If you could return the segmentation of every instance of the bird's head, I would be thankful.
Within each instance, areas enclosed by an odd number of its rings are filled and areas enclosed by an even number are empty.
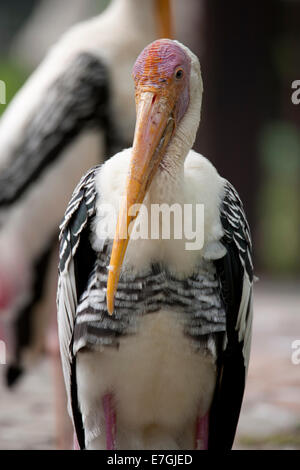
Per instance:
[[[135,92],[137,112],[137,121],[135,139],[139,134],[139,124],[149,121],[148,116],[142,116],[146,108],[148,113],[150,112],[151,116],[150,123],[155,116],[154,126],[157,120],[161,120],[161,126],[166,127],[166,121],[170,121],[172,128],[179,122],[187,110],[190,98],[189,91],[191,63],[191,59],[182,47],[174,41],[167,39],[162,39],[154,42],[145,48],[137,59],[133,69],[133,77],[135,84]],[[148,140],[152,136],[147,136]]]
[[[172,141],[180,127],[181,141],[186,141],[188,149],[192,146],[199,123],[202,91],[202,84],[199,61],[186,47],[175,41],[167,39],[162,39],[154,42],[145,48],[139,56],[133,68],[133,77],[135,84],[136,111],[137,115],[132,154],[127,180],[124,202],[120,209],[110,262],[107,289],[107,304],[108,312],[112,314],[114,307],[114,298],[118,283],[120,272],[129,240],[128,228],[135,217],[128,215],[128,209],[136,204],[141,204],[152,181]],[[187,154],[183,151],[183,160]],[[187,119],[189,114],[191,119]]]

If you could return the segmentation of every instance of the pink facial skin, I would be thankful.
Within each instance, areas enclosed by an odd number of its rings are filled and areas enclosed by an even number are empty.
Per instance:
[[[191,59],[179,45],[174,41],[167,39],[160,39],[147,46],[140,54],[133,68],[133,77],[135,82],[136,88],[145,91],[151,91],[163,95],[168,92],[176,93],[175,118],[178,123],[181,120],[187,109],[189,104],[189,87],[191,64]]]

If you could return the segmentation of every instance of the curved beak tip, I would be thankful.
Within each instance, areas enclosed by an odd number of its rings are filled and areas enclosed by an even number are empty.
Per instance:
[[[107,307],[109,316],[112,316],[114,312],[114,307],[113,306],[110,308],[111,307]]]
[[[111,296],[107,294],[107,310],[109,315],[111,316],[114,312],[114,296]]]

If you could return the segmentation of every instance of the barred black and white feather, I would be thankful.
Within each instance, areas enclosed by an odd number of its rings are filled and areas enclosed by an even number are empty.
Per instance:
[[[153,264],[148,271],[142,274],[133,275],[128,273],[122,275],[115,298],[115,311],[112,317],[107,313],[106,298],[106,290],[108,273],[109,257],[108,244],[101,253],[97,253],[97,260],[93,271],[90,276],[88,285],[78,304],[74,326],[73,351],[74,356],[83,348],[90,350],[101,351],[103,346],[112,346],[119,347],[121,337],[138,333],[139,320],[143,316],[166,310],[174,311],[178,317],[178,321],[182,323],[184,332],[191,340],[197,350],[208,351],[216,357],[215,334],[225,332],[226,319],[219,293],[219,284],[214,267],[208,262],[201,264],[197,273],[184,279],[179,279],[170,273],[165,266],[158,264]]]
[[[96,212],[95,203],[97,195],[95,187],[95,177],[100,167],[100,165],[91,169],[80,181],[74,191],[70,202],[66,210],[63,221],[60,225],[60,251],[59,255],[60,261],[59,268],[61,275],[67,270],[72,257],[75,253],[79,243],[82,232],[87,226]]]

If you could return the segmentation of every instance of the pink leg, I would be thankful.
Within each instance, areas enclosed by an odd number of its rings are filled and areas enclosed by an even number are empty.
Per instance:
[[[10,281],[0,274],[0,314],[4,311],[10,307],[14,298],[15,294],[12,283]]]
[[[206,413],[202,418],[198,417],[197,420],[196,426],[195,447],[196,450],[207,450],[208,448],[208,442],[209,420],[209,413]]]
[[[77,438],[76,434],[74,431],[73,442],[73,450],[80,450],[80,448]]]
[[[107,393],[102,400],[105,418],[106,440],[106,450],[116,450],[116,415],[113,403],[113,397],[111,393]]]
[[[4,325],[1,320],[0,318],[0,340],[5,341],[7,335],[6,334]]]

